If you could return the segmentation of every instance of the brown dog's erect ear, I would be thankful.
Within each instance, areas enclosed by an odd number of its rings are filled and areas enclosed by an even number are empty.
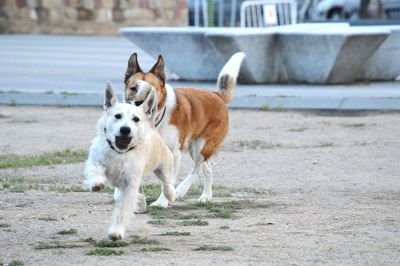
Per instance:
[[[143,72],[142,69],[141,69],[137,59],[137,53],[133,53],[130,57],[128,61],[128,66],[125,75],[125,84],[127,80],[130,76],[131,76],[138,72]]]
[[[161,81],[163,85],[165,85],[166,75],[165,76],[164,61],[162,55],[159,55],[158,59],[156,63],[152,68],[150,71],[152,73],[156,75]]]

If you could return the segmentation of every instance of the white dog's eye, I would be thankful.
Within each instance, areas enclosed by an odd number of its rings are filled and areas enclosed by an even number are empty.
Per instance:
[[[137,123],[138,122],[141,120],[139,118],[135,116],[135,118],[134,116],[132,120]]]
[[[115,118],[117,119],[121,119],[122,115],[120,114],[115,114]]]

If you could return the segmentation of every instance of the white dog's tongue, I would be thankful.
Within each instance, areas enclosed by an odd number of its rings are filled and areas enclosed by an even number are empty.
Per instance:
[[[132,137],[122,136],[116,136],[115,139],[115,141],[117,148],[122,149],[126,149],[129,145],[132,139]]]

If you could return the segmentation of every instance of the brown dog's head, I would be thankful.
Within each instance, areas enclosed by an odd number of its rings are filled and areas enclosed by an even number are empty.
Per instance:
[[[128,66],[125,75],[125,101],[129,103],[133,102],[137,105],[139,105],[143,102],[147,95],[148,94],[140,91],[140,81],[144,81],[148,83],[155,89],[157,93],[158,105],[158,110],[160,110],[164,107],[166,100],[166,96],[167,92],[165,86],[165,82],[166,78],[165,74],[163,57],[159,54],[158,60],[149,72],[144,72],[141,68],[138,62],[136,53],[133,53],[130,57],[128,61]]]

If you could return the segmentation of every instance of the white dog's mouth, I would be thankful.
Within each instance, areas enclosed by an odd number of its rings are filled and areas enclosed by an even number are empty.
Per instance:
[[[123,150],[127,149],[128,148],[130,143],[131,143],[132,137],[126,136],[116,136],[115,139],[115,144],[118,149]]]

